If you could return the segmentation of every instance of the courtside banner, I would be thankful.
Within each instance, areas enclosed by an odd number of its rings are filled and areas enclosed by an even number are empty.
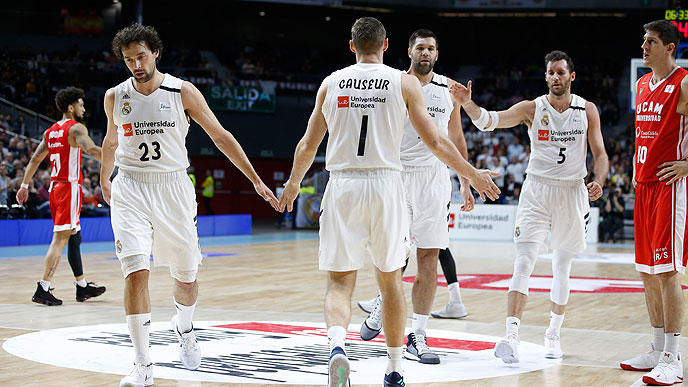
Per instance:
[[[449,214],[449,226],[450,238],[455,239],[488,240],[512,240],[514,234],[516,213],[517,209],[517,205],[502,205],[480,204],[476,203],[474,210],[467,212],[460,211],[461,203],[451,203]],[[586,242],[595,244],[598,240],[599,208],[591,208],[590,214],[591,218],[587,233]]]

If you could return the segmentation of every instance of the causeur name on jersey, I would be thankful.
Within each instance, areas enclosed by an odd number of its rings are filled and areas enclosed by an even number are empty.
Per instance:
[[[351,89],[364,90],[369,89],[388,90],[389,85],[390,81],[386,79],[342,79],[338,85],[340,89]]]

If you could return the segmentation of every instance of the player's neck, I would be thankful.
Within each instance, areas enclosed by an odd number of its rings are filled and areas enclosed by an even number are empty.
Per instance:
[[[160,87],[164,78],[164,75],[156,69],[154,70],[154,74],[148,82],[140,83],[132,80],[134,88],[140,93],[144,95],[150,95]]]
[[[560,96],[558,96],[550,92],[547,97],[548,100],[551,106],[560,113],[565,111],[570,107],[572,100],[572,95],[568,92]]]
[[[420,80],[421,84],[423,85],[427,84],[431,82],[434,76],[434,72],[432,71],[424,75],[420,74],[414,70],[413,66],[412,65],[407,73],[416,77]]]
[[[676,66],[675,62],[673,60],[669,61],[665,61],[655,66],[651,66],[652,72],[653,70],[653,75],[651,81],[654,85],[655,84],[666,78],[675,68]]]
[[[380,52],[371,54],[356,54],[357,62],[358,63],[378,64],[382,64],[383,63],[383,59],[382,58],[383,53],[381,50]]]
[[[73,116],[72,114],[67,113],[63,113],[63,115],[60,121],[60,122],[64,122],[68,120],[76,120]]]

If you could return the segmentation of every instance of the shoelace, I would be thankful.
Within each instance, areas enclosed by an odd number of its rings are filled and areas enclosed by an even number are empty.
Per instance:
[[[197,342],[194,336],[190,333],[186,334],[181,334],[181,339],[182,343],[181,344],[185,354],[191,354],[195,352]]]
[[[376,301],[375,307],[373,309],[369,317],[371,320],[371,322],[375,324],[375,328],[380,328],[381,322],[381,299],[379,296]]]
[[[546,333],[546,339],[554,341],[559,340],[560,338],[558,334],[550,333]]]
[[[131,372],[130,375],[140,375],[144,377],[144,379],[147,375],[146,376],[146,371],[148,366],[138,363],[136,363],[134,368]]]
[[[426,338],[425,334],[415,333],[414,334],[414,345],[416,348],[419,355],[421,355],[425,353],[431,352],[426,342]]]

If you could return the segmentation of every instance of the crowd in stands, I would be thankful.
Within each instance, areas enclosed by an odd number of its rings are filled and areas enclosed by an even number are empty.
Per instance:
[[[23,207],[16,204],[16,193],[20,187],[29,161],[39,144],[38,140],[23,137],[11,130],[16,128],[7,125],[0,120],[0,219],[15,218],[50,218],[49,200],[50,178],[50,166],[47,158],[42,162],[29,184],[29,199]],[[109,216],[109,208],[103,200],[99,184],[100,165],[95,159],[83,157],[82,162],[83,181],[82,186],[82,205],[81,216]]]
[[[75,48],[69,52],[37,53],[28,48],[23,50],[7,50],[0,52],[0,97],[58,119],[53,101],[55,90],[71,83],[86,88],[92,85],[103,87],[116,84],[127,76],[125,67],[105,48],[101,52],[84,53]],[[267,48],[244,45],[219,55],[229,71],[228,79],[220,77],[213,64],[198,51],[167,50],[158,67],[190,79],[197,84],[230,84],[240,79],[271,79],[277,81],[297,81],[312,82],[327,72],[316,52],[293,62],[282,60],[284,53]],[[503,193],[494,203],[517,203],[530,154],[529,141],[525,125],[493,132],[479,132],[464,113],[463,126],[469,151],[469,161],[478,168],[489,168],[500,173],[496,181]],[[524,99],[532,99],[545,92],[543,78],[544,69],[542,64],[525,65],[513,64],[509,66],[484,66],[474,80],[474,98],[478,104],[496,110],[505,109]],[[613,193],[618,191],[622,194],[632,193],[632,137],[617,136],[616,132],[614,136],[605,136],[606,147],[610,161],[609,177],[603,198],[593,205],[599,205],[603,219],[616,217],[623,200],[612,203]],[[611,76],[613,70],[596,65],[592,68],[576,68],[587,76],[576,79],[573,91],[595,102],[600,114],[604,136],[607,128],[618,126],[621,115],[616,96],[619,80]],[[37,143],[27,141],[20,136],[1,133],[0,138],[1,159],[0,174],[0,205],[12,204],[25,167]],[[108,213],[100,195],[97,161],[89,160],[84,162],[84,216]],[[45,161],[31,183],[32,198],[25,211],[26,216],[47,216],[45,185],[49,166]],[[0,127],[21,135],[26,134],[26,123],[21,115],[15,118],[0,113]],[[614,231],[604,237],[613,242],[618,232]],[[437,68],[438,72],[452,74],[452,69]],[[592,174],[592,158],[590,154],[588,169]],[[407,59],[403,58],[396,67],[400,67]]]

